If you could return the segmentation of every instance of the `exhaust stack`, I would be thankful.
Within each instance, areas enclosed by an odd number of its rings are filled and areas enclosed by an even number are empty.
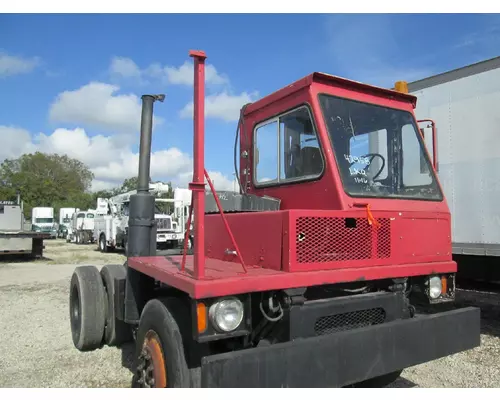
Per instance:
[[[138,178],[137,193],[130,197],[130,207],[127,250],[127,257],[146,256],[152,256],[156,255],[156,229],[154,217],[155,211],[155,197],[149,193],[150,171],[151,145],[152,141],[153,107],[155,101],[163,102],[166,96],[161,94],[159,95],[142,95],[142,107],[140,141]]]
[[[160,95],[142,95],[142,104],[138,177],[137,193],[130,196],[128,229],[125,248],[127,257],[150,256],[156,256],[156,226],[154,217],[155,211],[155,197],[149,193],[151,146],[152,139],[153,107],[155,101],[164,101],[165,95]],[[140,318],[140,312],[147,299],[143,296],[144,288],[151,284],[151,280],[136,270],[127,267],[127,277],[125,285],[125,296],[124,319],[127,323],[138,323]]]

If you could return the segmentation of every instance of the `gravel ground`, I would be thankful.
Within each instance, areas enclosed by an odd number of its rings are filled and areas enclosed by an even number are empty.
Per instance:
[[[122,263],[125,257],[119,253],[103,254],[95,251],[96,245],[77,245],[58,240],[46,242],[46,259],[34,262],[18,262],[0,263],[0,355],[0,387],[130,387],[131,375],[129,369],[132,351],[132,345],[122,350],[105,347],[97,352],[81,353],[73,347],[70,330],[68,304],[69,295],[68,291],[70,277],[76,264],[93,264],[99,266],[108,263]],[[457,293],[458,304],[480,306],[482,311],[482,346],[476,349],[405,370],[401,377],[391,387],[500,387],[500,295],[463,290]]]

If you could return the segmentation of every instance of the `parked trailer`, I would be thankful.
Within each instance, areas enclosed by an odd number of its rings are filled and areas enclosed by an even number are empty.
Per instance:
[[[452,245],[453,257],[458,263],[458,276],[477,279],[500,280],[500,212],[497,204],[500,197],[500,119],[496,106],[500,101],[500,57],[491,59],[408,84],[408,91],[418,98],[418,105],[415,112],[418,119],[427,119],[420,124],[424,131],[425,139],[432,153],[432,125],[436,127],[437,140],[436,153],[438,165],[438,173],[451,210],[452,220]]]
[[[24,229],[24,217],[21,203],[18,197],[18,202],[10,201],[0,200],[0,256],[11,255],[28,255],[35,258],[39,258],[43,256],[43,248],[44,250],[43,240],[51,237],[50,233],[38,232],[31,231]]]
[[[85,266],[76,267],[70,283],[70,320],[74,346],[82,352],[135,341],[134,387],[294,387],[383,386],[395,380],[405,368],[480,346],[480,309],[472,307],[445,310],[454,301],[456,264],[451,258],[450,213],[414,118],[415,96],[380,88],[317,72],[244,107],[238,124],[240,193],[216,192],[204,165],[204,111],[205,53],[193,50],[194,64],[194,159],[191,211],[196,239],[190,256],[185,246],[178,256],[156,256],[153,196],[148,193],[154,101],[164,101],[164,95],[143,95],[137,195],[130,196],[129,251],[125,265]],[[421,155],[425,168],[404,169],[405,176],[427,175],[431,181],[424,186],[403,184],[403,157],[414,152]],[[371,144],[371,139],[389,151],[387,159],[378,152],[366,155],[359,154],[359,142]],[[410,141],[402,148],[402,130]]]

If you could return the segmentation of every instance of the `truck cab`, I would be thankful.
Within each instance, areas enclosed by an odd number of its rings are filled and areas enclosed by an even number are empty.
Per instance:
[[[409,278],[407,270],[412,269],[411,275],[438,270],[451,273],[451,280],[456,267],[451,258],[451,219],[449,209],[413,113],[417,98],[407,94],[363,84],[321,73],[314,73],[244,108],[241,124],[243,131],[240,137],[240,181],[243,193],[280,199],[280,210],[292,210],[299,213],[294,229],[297,240],[297,264],[288,265],[288,269],[319,269],[388,266],[398,265],[401,277]],[[324,215],[326,210],[339,211],[334,215]]]
[[[52,239],[57,237],[57,231],[55,222],[54,217],[54,209],[51,207],[34,207],[31,212],[32,216],[32,230],[36,232],[49,233]]]
[[[65,238],[67,237],[71,223],[73,214],[78,211],[80,211],[76,208],[60,208],[59,213],[59,218],[58,231],[57,233],[58,237],[66,239]]]

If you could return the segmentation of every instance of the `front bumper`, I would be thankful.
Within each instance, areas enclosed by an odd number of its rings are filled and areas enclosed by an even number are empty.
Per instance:
[[[470,349],[480,345],[480,309],[469,307],[461,309],[430,315],[417,316],[410,319],[398,320],[378,325],[304,339],[298,339],[285,343],[204,357],[201,366],[201,387],[208,387],[340,387],[369,379]]]
[[[165,233],[159,232],[158,232],[156,237],[157,243],[163,243],[168,242],[174,240],[179,240],[183,238],[183,235],[179,233],[163,232]]]

